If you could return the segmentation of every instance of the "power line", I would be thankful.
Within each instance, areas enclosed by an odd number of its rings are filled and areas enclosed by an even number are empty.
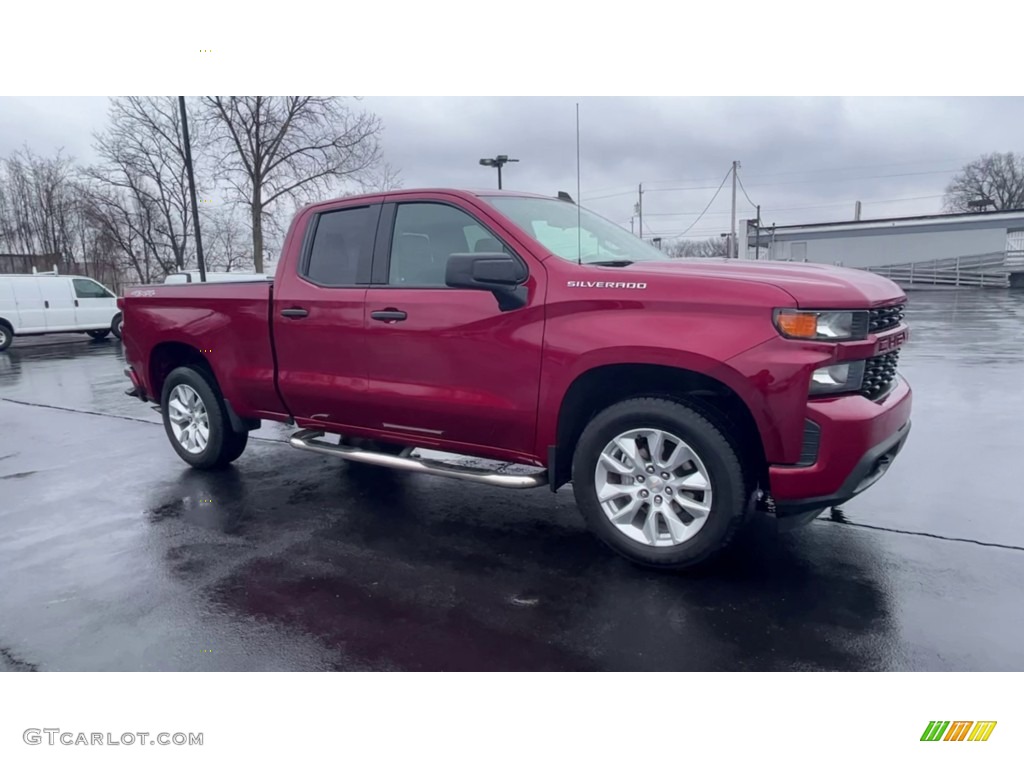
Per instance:
[[[817,169],[803,170],[765,174],[756,174],[749,177],[755,179],[804,174],[817,173],[827,173],[840,172],[850,170],[861,170],[877,168],[898,167],[921,165],[926,165],[936,162],[945,162],[965,163],[970,161],[970,158],[964,159],[951,158],[943,161],[936,160],[879,164],[871,165],[851,166],[840,168]]]
[[[844,207],[851,205],[854,200],[834,203],[780,208],[764,208],[772,213]],[[934,199],[943,199],[944,194],[886,199],[869,199],[860,201],[866,204],[875,204]],[[645,213],[645,217],[681,217],[699,214],[696,210],[689,212],[667,213]],[[728,210],[721,212],[712,212],[707,216],[727,216],[731,214]]]
[[[839,183],[851,181],[945,174],[957,172],[961,169],[944,169],[940,170],[907,172],[892,174],[879,174],[826,179],[822,178],[752,184],[752,188],[757,187],[768,187],[798,184]],[[644,191],[655,192],[699,191],[717,188],[712,186],[664,187],[648,187]],[[585,198],[587,202],[632,194],[634,190],[630,187],[618,192]],[[797,171],[786,174],[777,174],[755,175],[748,178],[756,179],[784,175],[790,175],[817,172],[815,171]],[[672,182],[651,182],[655,183],[674,183]]]
[[[775,182],[764,184],[752,184],[752,187],[765,187],[789,185],[795,184],[848,182],[849,181],[889,178],[894,178],[912,176],[934,175],[957,172],[960,169],[948,169],[943,170],[876,175],[850,177],[831,179],[810,179],[782,182]]]
[[[751,200],[749,195],[745,189],[743,185],[742,180],[737,173],[737,180],[740,188],[747,200],[749,204],[755,208],[759,207]]]
[[[854,170],[861,170],[896,167],[917,166],[940,162],[945,163],[967,163],[971,158],[948,158],[944,160],[932,160],[877,164],[800,170],[748,175],[750,179],[762,179],[805,174],[832,173]],[[674,184],[711,183],[714,179],[702,178],[689,178],[689,179],[655,180],[646,183],[650,184]],[[592,191],[601,191],[624,188],[624,187],[606,187]],[[948,171],[934,171],[934,173],[942,173]]]
[[[714,202],[724,185],[729,176],[732,171],[732,167],[723,178],[721,183],[709,202],[705,208],[689,227],[680,234],[685,234],[691,230],[698,223]]]

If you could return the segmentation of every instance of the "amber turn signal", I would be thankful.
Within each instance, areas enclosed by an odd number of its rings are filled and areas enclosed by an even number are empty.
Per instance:
[[[817,323],[818,317],[817,313],[792,311],[779,311],[776,317],[776,325],[784,335],[793,338],[813,339],[817,337]]]

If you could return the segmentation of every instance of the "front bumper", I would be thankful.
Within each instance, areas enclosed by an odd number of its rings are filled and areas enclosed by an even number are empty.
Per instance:
[[[866,490],[882,477],[905,444],[909,432],[912,397],[910,387],[902,377],[898,377],[894,388],[876,402],[857,395],[810,401],[806,417],[820,426],[820,440],[816,461],[808,466],[774,465],[769,468],[770,487],[779,517],[792,516],[841,504]]]

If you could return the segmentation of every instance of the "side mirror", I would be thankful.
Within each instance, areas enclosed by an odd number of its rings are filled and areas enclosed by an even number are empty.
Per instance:
[[[445,284],[449,287],[485,290],[494,293],[502,311],[525,306],[527,298],[526,288],[523,284],[528,277],[528,270],[518,259],[506,253],[475,253],[473,254],[452,254],[448,259],[446,267]]]

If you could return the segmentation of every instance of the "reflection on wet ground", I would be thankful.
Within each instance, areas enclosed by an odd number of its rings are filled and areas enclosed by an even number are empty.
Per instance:
[[[1018,426],[1024,407],[1024,294],[968,292],[910,293],[912,337],[900,365],[915,389],[914,434],[888,476],[868,493],[798,533],[777,535],[769,520],[757,521],[723,559],[693,574],[646,572],[605,551],[584,529],[568,490],[516,492],[342,464],[287,448],[283,425],[266,425],[234,468],[214,474],[192,472],[174,457],[152,408],[125,397],[120,343],[72,336],[19,341],[0,357],[0,584],[0,669],[710,669],[1024,669],[1024,625],[1017,586],[1024,582],[1024,523],[1011,504],[1015,471],[1024,455],[1024,433]]]

